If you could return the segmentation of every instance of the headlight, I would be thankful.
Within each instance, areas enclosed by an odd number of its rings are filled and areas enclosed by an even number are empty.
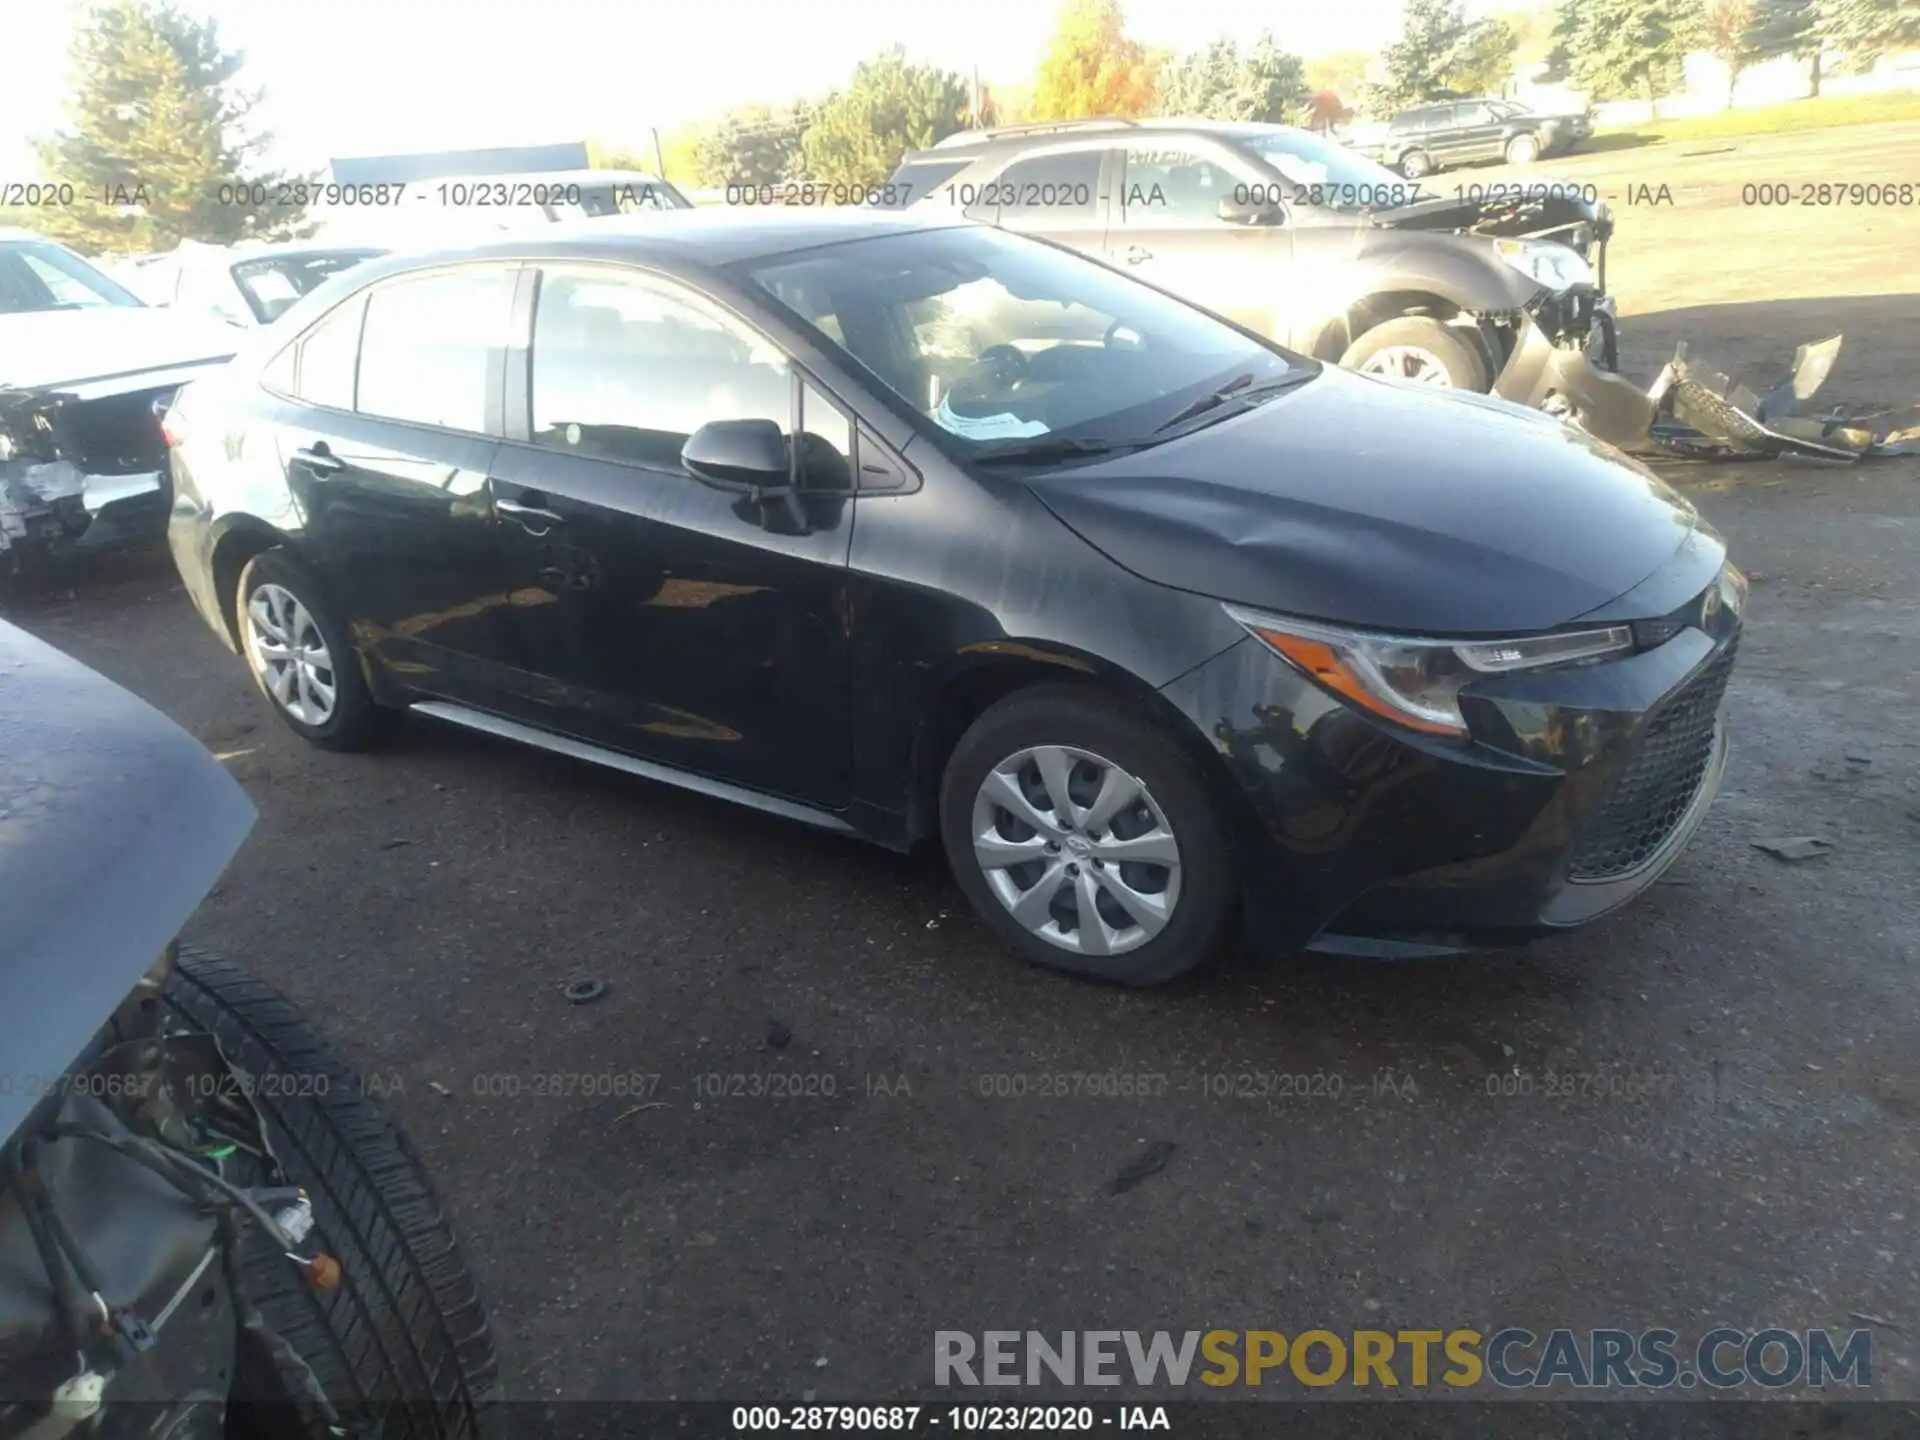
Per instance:
[[[1744,616],[1749,592],[1749,582],[1746,576],[1730,561],[1723,565],[1717,582],[1722,603],[1728,611],[1736,617]]]
[[[1226,606],[1228,614],[1265,645],[1329,691],[1372,714],[1419,732],[1461,739],[1469,733],[1457,700],[1462,687],[1477,675],[1499,674],[1591,660],[1633,648],[1632,629],[1626,625],[1517,638],[1468,642],[1427,639],[1352,631]]]
[[[1498,239],[1493,242],[1495,250],[1502,260],[1538,282],[1556,290],[1592,282],[1593,272],[1587,261],[1576,251],[1566,245],[1544,241]]]

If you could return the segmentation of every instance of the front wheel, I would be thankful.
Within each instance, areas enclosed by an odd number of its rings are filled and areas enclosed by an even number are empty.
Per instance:
[[[1505,148],[1505,157],[1509,163],[1517,165],[1529,164],[1538,158],[1540,148],[1537,139],[1528,133],[1511,137]]]
[[[1430,158],[1423,150],[1412,150],[1403,155],[1399,164],[1400,173],[1407,179],[1418,180],[1431,173],[1434,167]]]
[[[314,1214],[314,1246],[339,1260],[340,1280],[324,1293],[309,1289],[263,1235],[254,1235],[242,1255],[244,1287],[266,1322],[288,1342],[297,1374],[261,1349],[244,1347],[229,1433],[245,1439],[306,1440],[328,1435],[327,1421],[307,1395],[315,1384],[339,1413],[383,1406],[385,1440],[470,1440],[479,1433],[476,1405],[495,1379],[496,1361],[481,1301],[437,1195],[410,1143],[355,1074],[279,993],[231,963],[183,950],[168,981],[167,1004],[197,1028],[211,1033],[247,1082],[284,1181],[308,1191]]]
[[[1341,365],[1361,373],[1432,387],[1488,392],[1492,384],[1488,362],[1470,341],[1439,320],[1424,316],[1404,316],[1384,322],[1363,333],[1341,357]]]
[[[1137,986],[1167,981],[1201,963],[1225,938],[1238,894],[1225,825],[1195,763],[1165,731],[1108,693],[1051,685],[1015,693],[984,713],[961,738],[944,772],[940,805],[942,839],[952,870],[977,912],[1009,947],[1029,961],[1093,978]]]

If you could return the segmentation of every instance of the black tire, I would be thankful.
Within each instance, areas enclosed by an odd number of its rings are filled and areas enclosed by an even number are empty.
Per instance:
[[[1417,180],[1431,174],[1438,168],[1427,153],[1415,148],[1402,155],[1398,167],[1403,177],[1412,180]]]
[[[1403,316],[1383,322],[1364,332],[1341,357],[1343,367],[1359,369],[1381,352],[1396,347],[1413,347],[1428,354],[1445,371],[1451,388],[1487,393],[1491,388],[1491,371],[1485,356],[1470,340],[1442,322],[1427,316]]]
[[[1542,148],[1538,138],[1531,134],[1522,134],[1511,137],[1505,148],[1505,158],[1509,164],[1523,165],[1532,163],[1539,158]]]
[[[476,1403],[495,1381],[497,1365],[485,1311],[438,1197],[413,1147],[352,1070],[277,991],[231,963],[183,949],[165,992],[171,1008],[217,1038],[225,1054],[256,1082],[256,1102],[268,1121],[268,1138],[290,1182],[307,1189],[316,1224],[309,1244],[340,1261],[341,1281],[325,1293],[310,1290],[261,1232],[250,1228],[243,1270],[245,1288],[268,1324],[287,1340],[343,1415],[366,1405],[382,1405],[384,1440],[474,1438],[479,1432]],[[300,1378],[285,1374],[259,1350],[244,1350],[233,1415],[238,1434],[306,1437],[326,1434],[318,1410],[304,1398]]]
[[[1013,950],[1028,961],[1092,978],[1138,987],[1168,981],[1202,963],[1226,939],[1240,896],[1227,827],[1197,765],[1173,737],[1127,701],[1111,693],[1073,685],[1046,685],[1016,692],[982,714],[962,736],[947,763],[941,782],[940,821],[943,844],[956,879],[983,920]],[[1052,744],[1092,751],[1144,783],[1178,841],[1182,887],[1164,929],[1145,943],[1111,957],[1084,956],[1040,937],[1016,920],[990,887],[974,854],[972,827],[974,797],[992,769],[1026,747]]]
[[[283,549],[269,549],[254,557],[241,571],[234,599],[242,650],[260,693],[285,725],[317,747],[338,751],[356,751],[372,748],[388,740],[399,727],[401,712],[378,705],[371,695],[357,655],[323,585],[311,571]],[[258,588],[268,583],[292,593],[311,617],[333,661],[335,707],[323,724],[311,724],[295,717],[272,696],[261,673],[246,654],[248,642],[248,604]]]

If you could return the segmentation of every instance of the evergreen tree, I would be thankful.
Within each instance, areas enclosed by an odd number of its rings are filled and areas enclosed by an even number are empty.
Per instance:
[[[801,148],[805,178],[830,184],[865,185],[884,182],[907,151],[927,147],[962,128],[971,103],[970,87],[957,72],[907,62],[903,48],[895,46],[858,65],[848,87],[827,97],[813,112]]]
[[[1304,77],[1304,65],[1300,58],[1279,49],[1270,34],[1263,34],[1244,55],[1232,38],[1218,38],[1200,50],[1162,62],[1156,87],[1155,111],[1160,115],[1247,122],[1285,123],[1305,119],[1312,98]]]
[[[1518,38],[1510,25],[1498,19],[1468,21],[1462,0],[1408,0],[1403,15],[1401,35],[1382,52],[1384,79],[1368,88],[1368,104],[1375,113],[1386,116],[1421,102],[1461,94],[1480,94],[1498,90],[1507,80]]]
[[[281,189],[293,177],[252,163],[271,137],[249,131],[248,121],[261,96],[234,85],[244,57],[221,49],[214,23],[186,15],[165,0],[110,0],[93,8],[77,29],[72,46],[72,87],[66,128],[36,144],[45,179],[74,186],[74,205],[35,212],[35,226],[49,237],[91,252],[165,251],[184,238],[221,245],[248,238],[284,238],[310,232],[297,189]]]
[[[1809,62],[1811,92],[1817,96],[1820,92],[1822,39],[1818,29],[1816,0],[1755,0],[1749,40],[1756,63],[1784,55],[1789,55]]]
[[[1636,97],[1652,100],[1680,89],[1684,81],[1684,56],[1701,43],[1703,27],[1699,0],[1565,0],[1556,29],[1556,68],[1563,67],[1576,86],[1594,100]]]
[[[1828,48],[1842,53],[1842,68],[1858,71],[1870,69],[1881,57],[1920,47],[1920,0],[1816,0],[1817,28]]]

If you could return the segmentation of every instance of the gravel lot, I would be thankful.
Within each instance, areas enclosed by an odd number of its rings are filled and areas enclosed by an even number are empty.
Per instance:
[[[312,752],[281,726],[194,616],[164,557],[130,557],[11,616],[160,706],[226,759],[261,808],[259,828],[189,936],[244,959],[311,1009],[368,1072],[402,1082],[394,1104],[428,1155],[492,1302],[507,1392],[515,1397],[870,1400],[928,1389],[934,1329],[1557,1327],[1854,1327],[1872,1315],[1879,1392],[1920,1397],[1920,972],[1920,681],[1920,461],[1844,470],[1779,465],[1674,468],[1756,578],[1750,631],[1731,693],[1736,745],[1720,805],[1675,871],[1625,916],[1554,945],[1460,962],[1229,964],[1162,992],[1123,994],[1023,968],[996,949],[934,859],[911,862],[670,790],[417,721],[394,752],[357,758]],[[1798,342],[1848,330],[1836,395],[1920,399],[1920,211],[1818,214],[1820,240],[1772,236],[1773,213],[1736,204],[1740,182],[1842,165],[1920,180],[1920,126],[1770,141],[1706,158],[1639,150],[1577,162],[1713,186],[1717,201],[1623,211],[1616,269],[1629,368],[1651,373],[1682,333],[1739,362],[1784,364]],[[1111,1073],[1165,1077],[1147,1098],[994,1098],[980,1078]],[[1329,1076],[1314,1100],[1221,1099],[1208,1077]],[[703,1099],[699,1076],[804,1076],[797,1097]],[[659,1076],[649,1096],[532,1094],[552,1076]],[[1830,839],[1831,855],[1789,865],[1751,843],[1784,834]],[[1163,1168],[1116,1194],[1115,1177],[1152,1147],[1172,1145]],[[608,982],[599,1004],[570,1007],[561,987],[583,976]],[[1586,1093],[1546,1095],[1548,1071]]]

